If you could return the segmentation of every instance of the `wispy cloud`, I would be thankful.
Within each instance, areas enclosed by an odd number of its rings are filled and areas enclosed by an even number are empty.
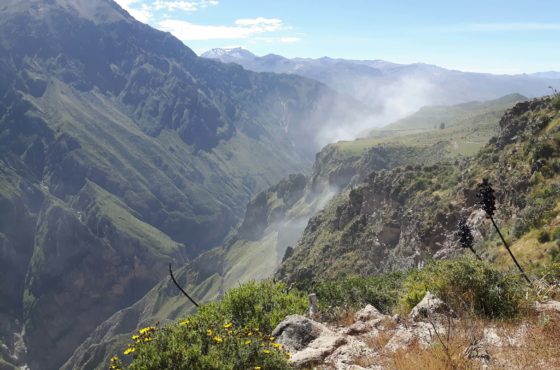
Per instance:
[[[164,10],[171,12],[179,11],[188,12],[193,12],[212,6],[220,5],[218,0],[154,0],[115,0],[118,4],[136,19],[144,23],[147,23],[154,18],[155,12]]]
[[[252,19],[242,19],[236,20],[232,26],[212,25],[198,25],[186,21],[174,19],[164,20],[158,23],[160,29],[170,32],[180,39],[185,41],[200,40],[219,40],[246,39],[259,34],[278,31],[285,28],[282,20],[274,18],[266,18],[260,17]]]
[[[185,0],[157,0],[152,3],[152,7],[157,10],[166,10],[170,11],[179,10],[189,12],[193,12],[211,6],[215,6],[219,4],[219,1],[215,0],[183,1]]]
[[[149,22],[153,15],[151,6],[149,4],[143,3],[139,0],[114,0],[133,17],[139,21],[145,23]]]
[[[553,30],[560,30],[560,23],[549,23],[527,22],[521,22],[517,23],[476,23],[454,26],[444,29],[447,31],[472,32],[506,31],[530,31]]]
[[[142,22],[147,23],[157,28],[171,33],[182,41],[205,40],[246,40],[252,43],[259,42],[286,44],[299,42],[301,38],[290,35],[278,35],[278,31],[286,31],[292,29],[280,19],[262,17],[237,19],[231,25],[204,25],[192,23],[185,19],[185,13],[192,13],[208,7],[219,6],[219,0],[115,0],[118,4],[130,13],[133,17]]]
[[[296,43],[301,41],[301,37],[253,37],[251,41],[253,42],[251,43],[262,42],[272,44],[272,43],[279,44],[277,43],[286,44],[291,44]]]

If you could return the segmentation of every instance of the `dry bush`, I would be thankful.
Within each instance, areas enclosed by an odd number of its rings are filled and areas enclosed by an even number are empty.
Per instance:
[[[336,325],[345,327],[350,326],[355,323],[355,310],[351,307],[348,308],[348,309],[344,311],[340,314],[335,322]]]
[[[454,320],[450,318],[442,325],[431,322],[433,330],[431,331],[432,341],[432,345],[426,348],[417,342],[413,343],[406,348],[386,355],[387,360],[386,363],[387,368],[398,370],[462,370],[481,369],[481,363],[476,359],[469,359],[466,354],[469,348],[474,344],[478,343],[482,337],[484,324],[483,320],[474,318],[460,320]]]
[[[560,313],[548,312],[525,318],[524,325],[526,325],[523,336],[519,345],[515,345],[507,344],[501,347],[491,349],[492,364],[492,368],[522,369],[526,370],[535,369],[560,369]],[[502,328],[503,336],[512,338],[516,336],[520,329],[520,325],[514,326],[510,325]]]
[[[363,356],[353,360],[352,364],[364,368],[370,368],[373,366],[377,365],[378,359],[379,358],[368,356]]]
[[[379,331],[378,335],[374,336],[368,336],[363,338],[363,341],[368,347],[377,351],[381,351],[390,340],[392,337],[393,333],[388,331]]]
[[[394,319],[390,318],[384,318],[383,320],[376,324],[376,326],[380,331],[374,336],[366,336],[362,337],[363,342],[370,348],[380,352],[390,340],[392,337],[396,328],[398,327],[398,323]]]
[[[389,368],[400,370],[462,370],[480,369],[481,365],[475,361],[467,359],[462,353],[463,348],[459,347],[456,355],[450,358],[442,346],[435,345],[427,349],[424,349],[417,345],[395,353],[392,359],[392,364],[389,364]]]
[[[423,347],[416,343],[392,354],[385,354],[385,366],[390,369],[403,370],[439,370],[478,369],[482,368],[482,363],[477,359],[468,359],[466,354],[473,344],[481,342],[484,336],[484,328],[494,328],[501,342],[493,345],[487,343],[483,345],[489,355],[488,369],[516,369],[523,370],[560,369],[560,313],[554,312],[527,315],[517,321],[506,321],[498,322],[494,320],[482,319],[473,317],[454,322],[448,329],[439,331],[439,336],[433,335],[433,345],[427,348]]]

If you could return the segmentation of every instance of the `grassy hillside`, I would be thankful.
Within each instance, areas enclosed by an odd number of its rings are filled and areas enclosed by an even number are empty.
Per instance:
[[[28,352],[16,360],[19,366],[58,368],[95,327],[120,309],[130,306],[165,276],[168,261],[181,264],[218,245],[241,220],[246,204],[256,192],[271,186],[288,174],[310,167],[315,151],[314,135],[318,127],[358,117],[369,109],[332,91],[320,83],[295,76],[252,73],[235,66],[199,58],[177,38],[137,22],[111,0],[69,1],[12,0],[0,7],[0,233],[0,338],[14,354],[13,333],[24,332]]]
[[[498,202],[497,221],[525,266],[536,268],[552,258],[558,241],[551,237],[557,230],[560,195],[559,189],[560,108],[553,98],[549,98],[519,103],[502,116],[498,135],[475,156],[456,163],[444,163],[428,166],[410,166],[372,173],[364,183],[337,197],[320,213],[310,221],[292,257],[285,261],[276,276],[289,282],[307,283],[326,278],[358,273],[367,275],[417,266],[432,258],[450,257],[461,253],[455,234],[458,219],[466,217],[475,231],[476,247],[485,259],[499,261],[504,265],[508,262],[501,249],[498,237],[476,206],[476,184],[483,178],[489,178],[494,185]],[[537,240],[544,231],[548,235]]]
[[[512,94],[498,99],[485,102],[474,102],[450,106],[423,107],[417,112],[382,128],[370,131],[367,138],[363,138],[352,141],[340,142],[336,144],[342,155],[351,156],[360,156],[370,148],[381,146],[400,146],[417,148],[438,147],[434,151],[438,161],[447,158],[455,158],[476,154],[487,142],[489,138],[497,134],[499,120],[507,109],[512,107],[515,103],[527,99],[519,94]]]

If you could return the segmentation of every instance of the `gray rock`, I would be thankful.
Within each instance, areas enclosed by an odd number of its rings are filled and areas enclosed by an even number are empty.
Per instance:
[[[430,324],[423,322],[418,322],[411,325],[400,325],[384,348],[389,352],[394,352],[398,350],[406,348],[413,343],[418,343],[420,346],[425,347],[429,346],[433,340],[433,329]]]
[[[286,317],[272,332],[272,336],[275,337],[277,342],[282,344],[288,351],[293,352],[299,351],[303,349],[312,341],[319,337],[323,331],[331,331],[323,325],[303,316],[297,315],[291,315]]]
[[[343,345],[348,341],[342,336],[332,333],[334,335],[328,335],[322,336],[309,343],[308,347],[292,355],[290,362],[296,368],[306,368],[309,366],[323,363],[325,358],[332,353],[339,347]]]
[[[342,330],[342,333],[348,335],[356,335],[364,333],[370,330],[371,328],[370,326],[363,322],[359,321]]]
[[[276,337],[276,341],[284,346],[284,348],[292,354],[290,361],[293,366],[297,368],[304,368],[312,365],[321,363],[326,357],[332,353],[339,347],[345,344],[348,341],[343,336],[331,330],[326,326],[310,319],[299,315],[290,315],[276,327],[272,333],[272,336]]]
[[[387,316],[383,314],[373,306],[369,304],[366,307],[358,311],[355,315],[355,320],[361,322],[365,322],[378,319],[382,319],[386,317]]]
[[[553,311],[560,312],[560,301],[550,300],[542,303],[536,302],[535,304],[535,308],[538,312]]]
[[[455,313],[451,309],[447,304],[440,299],[436,297],[428,291],[424,297],[413,309],[409,315],[409,318],[414,321],[425,321],[429,319],[436,319],[442,316],[447,316],[456,317]]]

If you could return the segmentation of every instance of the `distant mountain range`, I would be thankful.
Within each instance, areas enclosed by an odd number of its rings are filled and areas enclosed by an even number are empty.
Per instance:
[[[316,59],[302,58],[289,59],[279,55],[271,54],[259,57],[242,48],[214,49],[202,54],[202,57],[216,59],[226,63],[236,63],[251,71],[295,74],[317,80],[340,92],[350,95],[377,110],[376,124],[387,124],[412,113],[424,105],[446,105],[495,99],[508,94],[518,93],[531,98],[551,94],[550,86],[560,90],[560,72],[545,72],[528,75],[497,75],[482,73],[461,72],[423,63],[407,64],[398,64],[380,60],[356,60],[336,59],[325,57]]]

